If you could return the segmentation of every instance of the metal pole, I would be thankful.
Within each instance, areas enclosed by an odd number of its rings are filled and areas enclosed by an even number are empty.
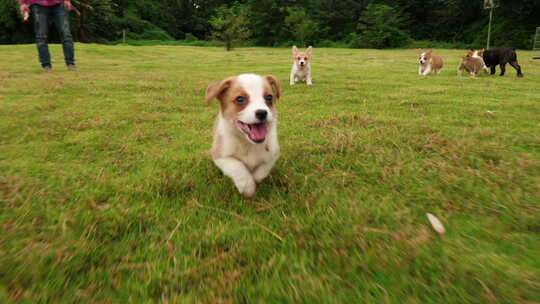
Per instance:
[[[491,7],[490,11],[490,15],[488,29],[487,45],[486,49],[489,49],[490,47],[490,43],[491,29],[492,19],[493,11],[493,7]]]

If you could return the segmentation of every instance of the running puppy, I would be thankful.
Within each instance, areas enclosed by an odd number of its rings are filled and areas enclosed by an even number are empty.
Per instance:
[[[300,81],[306,81],[307,85],[312,85],[311,69],[310,62],[313,50],[312,46],[309,46],[305,53],[299,51],[297,47],[293,45],[292,49],[293,57],[293,63],[290,75],[290,85],[293,85]]]
[[[468,72],[471,76],[475,77],[478,72],[483,69],[487,72],[487,68],[484,63],[482,59],[478,57],[474,57],[472,51],[469,51],[467,55],[463,58],[458,68],[458,75],[460,76],[462,75],[464,70]]]
[[[213,142],[211,153],[214,162],[224,174],[232,179],[239,192],[246,197],[252,197],[256,190],[256,184],[266,178],[280,155],[277,133],[277,113],[275,105],[281,94],[281,89],[278,80],[272,75],[262,76],[251,74],[237,75],[212,84],[207,88],[205,96],[207,103],[217,98],[221,104],[214,129]]]
[[[517,55],[515,49],[509,48],[497,48],[499,49],[487,50],[483,51],[483,53],[479,53],[480,57],[481,55],[487,67],[491,68],[491,75],[495,74],[496,70],[496,66],[499,65],[501,70],[500,76],[504,76],[506,69],[506,63],[510,64],[517,72],[517,77],[523,77],[520,65],[518,63],[517,59]]]
[[[484,49],[478,50],[468,49],[466,54],[474,58],[480,58],[483,65],[483,69],[488,73],[489,73],[489,70],[485,64],[483,57]]]
[[[443,66],[443,61],[441,57],[432,54],[432,49],[430,49],[426,52],[424,52],[420,49],[418,49],[419,57],[419,65],[418,74],[424,76],[428,75],[429,73],[433,73],[440,74],[441,70]]]

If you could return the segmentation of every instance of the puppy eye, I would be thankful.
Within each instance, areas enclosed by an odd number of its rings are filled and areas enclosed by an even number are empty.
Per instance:
[[[307,60],[309,58],[305,57],[304,60]]]
[[[273,99],[273,96],[270,94],[266,95],[265,98],[266,102],[271,103],[272,103]]]
[[[240,104],[244,104],[246,102],[246,98],[242,96],[239,96],[235,99],[236,103]]]

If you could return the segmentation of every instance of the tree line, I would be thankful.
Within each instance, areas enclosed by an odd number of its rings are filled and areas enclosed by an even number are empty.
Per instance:
[[[221,40],[229,47],[241,40],[243,44],[262,46],[280,46],[301,45],[383,48],[417,46],[480,47],[485,45],[489,15],[482,0],[235,0],[71,0],[81,13],[71,15],[74,38],[81,42],[114,43],[122,40],[124,33],[127,40],[160,40],[164,41],[181,40]],[[535,28],[540,25],[540,0],[499,0],[494,11],[492,30],[492,45],[530,49],[533,43]],[[18,0],[0,0],[0,43],[33,43],[32,21],[25,23],[18,14]],[[50,40],[59,39],[52,30]]]

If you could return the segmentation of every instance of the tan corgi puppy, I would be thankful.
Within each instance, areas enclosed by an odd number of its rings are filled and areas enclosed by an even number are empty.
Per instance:
[[[291,69],[290,78],[290,85],[293,85],[301,81],[305,81],[307,85],[312,85],[311,69],[311,65],[310,63],[313,50],[312,46],[309,46],[305,53],[299,51],[297,47],[293,46],[292,50],[293,56],[293,64]]]
[[[427,52],[423,52],[422,49],[418,49],[419,57],[419,65],[418,74],[424,76],[428,75],[429,73],[440,74],[443,66],[443,61],[441,57],[432,54],[433,52],[431,48]]]

